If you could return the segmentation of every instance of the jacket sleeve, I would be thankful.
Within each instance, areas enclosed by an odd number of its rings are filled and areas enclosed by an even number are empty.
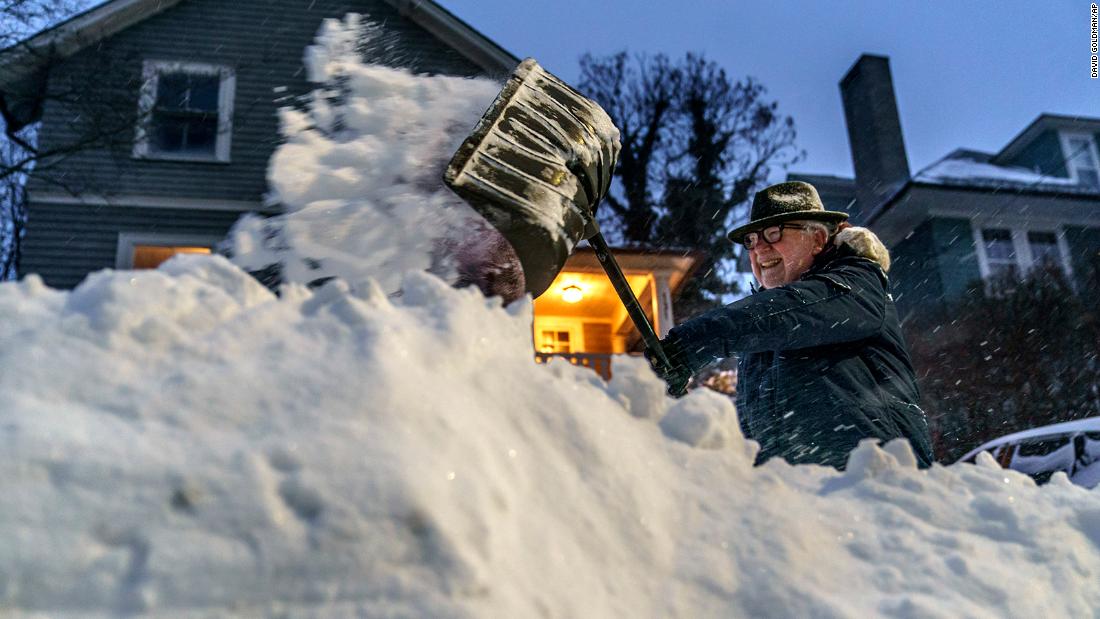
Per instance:
[[[735,353],[788,350],[855,341],[869,337],[880,331],[886,316],[887,280],[877,265],[865,258],[845,257],[834,261],[826,270],[808,274],[798,281],[784,286],[764,290],[726,306],[703,314],[672,329],[670,335],[683,363],[696,370],[717,357],[727,357]]]

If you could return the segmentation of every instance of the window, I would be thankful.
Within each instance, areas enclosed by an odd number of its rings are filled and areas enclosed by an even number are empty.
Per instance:
[[[231,116],[236,79],[232,70],[222,66],[177,62],[146,61],[144,68],[144,80],[140,95],[134,155],[143,158],[212,161],[228,162],[231,130]]]
[[[1045,232],[1029,231],[1027,234],[1028,245],[1031,253],[1031,262],[1033,267],[1058,267],[1061,263],[1061,256],[1057,241],[1056,235],[1052,232]]]
[[[550,353],[567,354],[572,352],[572,348],[570,334],[568,330],[545,329],[540,331],[539,344],[539,352],[544,353]]]
[[[1006,229],[984,229],[981,231],[982,241],[985,251],[988,273],[987,277],[995,279],[1010,277],[1014,279],[1018,276],[1017,267],[1017,258],[1011,231]]]
[[[116,255],[116,269],[148,269],[155,268],[176,254],[187,253],[211,254],[215,245],[220,241],[220,237],[185,235],[168,235],[152,233],[120,233]]]
[[[1063,133],[1061,136],[1067,169],[1071,178],[1080,184],[1100,189],[1100,160],[1098,156],[1096,143],[1093,135],[1085,133]]]
[[[132,269],[151,269],[155,268],[176,254],[189,253],[211,254],[211,248],[200,246],[169,246],[147,245],[135,245],[132,254]]]
[[[1072,275],[1068,259],[1068,252],[1060,233],[1053,229],[1029,229],[1021,226],[981,227],[975,226],[974,232],[981,276],[987,280],[1018,279],[1033,269],[1053,266],[1061,269],[1069,280]]]

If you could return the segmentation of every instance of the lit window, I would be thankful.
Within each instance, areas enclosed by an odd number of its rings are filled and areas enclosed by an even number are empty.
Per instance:
[[[539,351],[543,353],[550,353],[567,354],[572,352],[569,330],[542,330],[540,334],[539,343]]]
[[[143,232],[119,232],[115,265],[115,269],[148,269],[155,268],[176,254],[211,254],[222,238],[210,235],[183,235]]]
[[[133,250],[132,259],[132,269],[150,269],[155,268],[176,254],[211,254],[211,248],[194,246],[167,246],[145,245],[136,245]]]
[[[228,161],[231,129],[231,114],[235,83],[233,72],[225,67],[192,63],[148,62],[145,66],[145,74],[139,104],[139,117],[134,152],[135,156],[147,158]]]

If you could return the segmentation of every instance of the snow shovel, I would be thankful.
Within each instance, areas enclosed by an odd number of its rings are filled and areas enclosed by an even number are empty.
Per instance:
[[[474,129],[458,149],[444,172],[444,182],[501,232],[514,249],[522,265],[527,292],[538,298],[550,285],[579,241],[587,238],[643,340],[661,364],[671,366],[650,323],[601,234],[595,218],[595,210],[609,188],[619,150],[618,131],[604,110],[528,58],[520,63]]]

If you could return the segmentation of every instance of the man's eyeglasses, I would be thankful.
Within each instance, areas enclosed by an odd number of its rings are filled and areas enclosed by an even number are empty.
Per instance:
[[[780,224],[780,225],[769,227],[757,232],[751,232],[746,234],[742,239],[742,243],[746,249],[751,250],[762,240],[769,244],[774,244],[779,242],[782,238],[782,229],[793,229],[806,230],[806,226],[794,224]]]

